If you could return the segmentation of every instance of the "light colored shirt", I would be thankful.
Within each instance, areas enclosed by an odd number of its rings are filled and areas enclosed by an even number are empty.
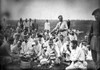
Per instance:
[[[38,57],[39,56],[42,54],[42,47],[40,43],[38,43],[35,47],[34,45],[34,50]]]
[[[24,24],[24,28],[27,27],[29,27],[30,26],[28,20],[27,22],[23,21],[25,22],[22,24]]]
[[[62,45],[61,49],[61,53],[65,53],[70,54],[70,52],[68,50],[68,46],[66,46],[70,43],[67,41]]]
[[[58,22],[56,26],[52,31],[59,30],[63,30],[63,29],[67,30],[68,28],[67,24],[64,20],[63,22]],[[65,36],[67,36],[67,31],[63,31],[65,32],[59,32]]]
[[[71,51],[70,60],[73,61],[79,60],[84,61],[85,59],[85,55],[83,50],[81,50],[83,49],[77,46],[77,48],[76,49],[72,49]]]
[[[55,58],[57,55],[56,45],[55,44],[51,45],[51,48],[48,42],[47,41],[45,46],[47,46],[47,48],[46,55],[50,57],[51,58]]]
[[[65,45],[66,47],[66,45],[64,41],[62,42],[59,40],[60,41],[56,42],[57,47],[56,48],[57,54],[58,52],[58,57],[62,55],[64,47]]]
[[[17,45],[11,44],[10,46],[11,52],[14,52],[14,49],[16,49]]]
[[[20,22],[18,22],[18,27],[20,27]]]
[[[44,26],[44,30],[49,30],[50,32],[50,23],[49,22],[45,22]]]
[[[29,26],[32,27],[32,25],[33,21],[30,22],[29,20]]]
[[[22,48],[20,52],[21,53],[27,54],[28,50],[29,50],[28,45],[28,43],[22,42],[21,48]]]
[[[28,40],[27,45],[28,45],[28,49],[27,53],[29,53],[29,54],[34,52],[34,47],[32,47],[33,43],[35,44],[34,40],[30,37]]]
[[[64,21],[61,23],[62,22],[58,22],[56,26],[53,30],[60,29],[68,29],[67,23]]]

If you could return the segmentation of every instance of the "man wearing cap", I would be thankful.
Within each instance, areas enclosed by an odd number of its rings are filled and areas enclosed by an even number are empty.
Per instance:
[[[89,42],[92,54],[93,61],[95,62],[96,68],[98,70],[100,69],[100,8],[95,10],[94,10],[92,14],[96,20],[96,22],[92,24],[89,35]]]
[[[56,26],[52,31],[53,32],[55,32],[56,30],[57,34],[61,34],[60,33],[64,35],[65,37],[67,34],[66,30],[68,29],[67,23],[63,20],[63,16],[61,15],[58,16],[59,21]]]

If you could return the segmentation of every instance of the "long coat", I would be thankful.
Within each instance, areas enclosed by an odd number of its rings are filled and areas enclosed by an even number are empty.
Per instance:
[[[37,29],[38,32],[38,23],[34,23],[36,22],[32,23],[32,28],[33,30]]]
[[[90,30],[89,37],[90,48],[93,50],[99,51],[100,52],[100,22],[98,23],[99,22],[94,22],[96,23],[93,23]]]

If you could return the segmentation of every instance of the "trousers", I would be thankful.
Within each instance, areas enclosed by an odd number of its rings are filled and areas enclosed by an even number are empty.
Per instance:
[[[91,50],[92,56],[92,58],[95,64],[96,68],[96,69],[100,68],[100,52],[99,52],[95,50]]]

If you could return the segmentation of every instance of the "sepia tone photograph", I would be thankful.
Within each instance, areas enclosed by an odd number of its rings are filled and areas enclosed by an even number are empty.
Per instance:
[[[100,68],[100,0],[0,0],[0,70],[99,70]]]

